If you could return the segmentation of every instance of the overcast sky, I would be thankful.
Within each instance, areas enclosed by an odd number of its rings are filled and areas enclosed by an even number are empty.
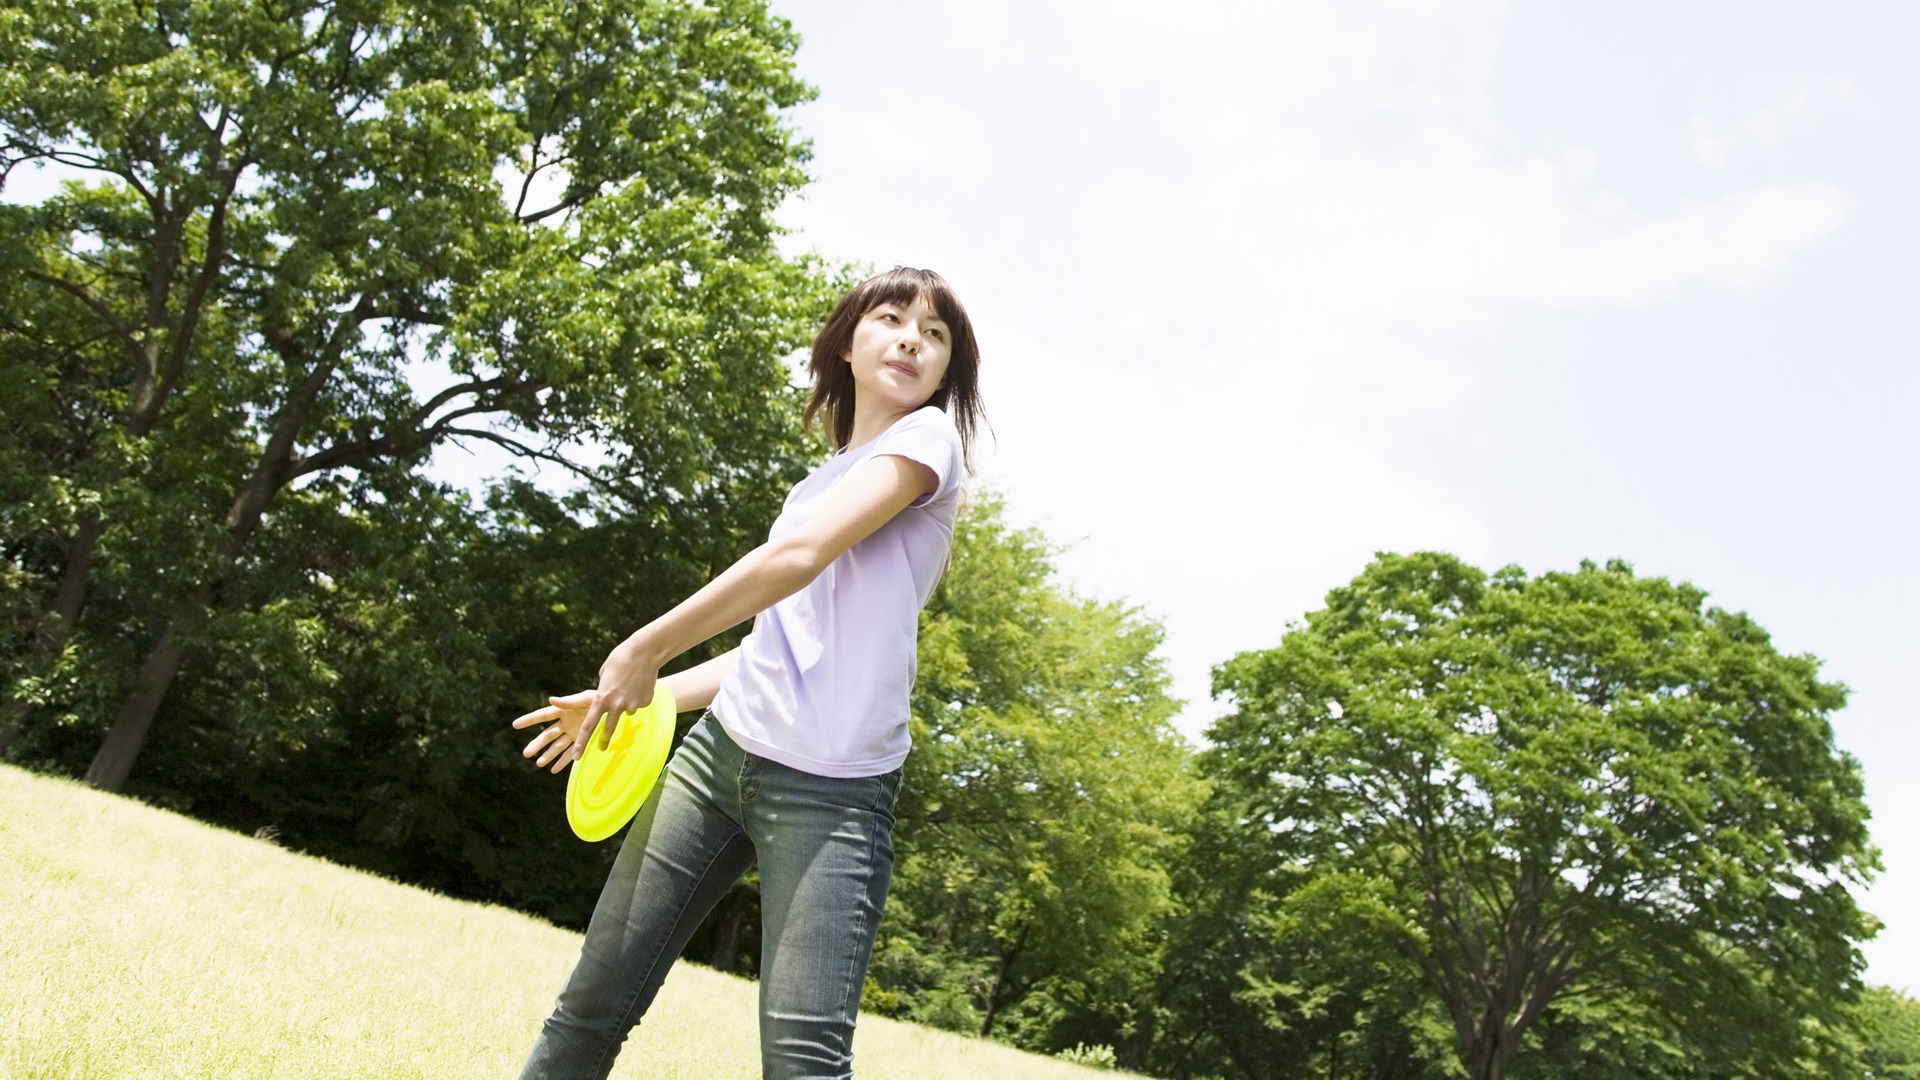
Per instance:
[[[1061,3],[997,0],[944,4],[774,0],[804,36],[799,68],[821,95],[794,117],[814,145],[813,184],[783,211],[793,248],[876,265],[926,265],[949,276],[972,313],[986,354],[983,381],[997,440],[979,479],[1007,495],[1014,517],[1068,546],[1062,572],[1086,596],[1131,601],[1164,623],[1186,731],[1197,739],[1213,715],[1208,669],[1241,650],[1265,648],[1382,550],[1444,549],[1488,569],[1515,562],[1533,573],[1611,557],[1708,589],[1715,605],[1750,613],[1786,652],[1813,652],[1854,693],[1835,723],[1839,745],[1861,758],[1886,869],[1865,901],[1889,925],[1866,950],[1869,980],[1920,991],[1920,742],[1911,723],[1920,581],[1915,541],[1920,381],[1911,323],[1920,247],[1915,208],[1920,5],[1900,3]]]

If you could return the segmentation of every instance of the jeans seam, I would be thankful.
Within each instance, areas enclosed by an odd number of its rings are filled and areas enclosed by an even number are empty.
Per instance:
[[[856,942],[865,942],[870,953],[875,931],[868,926],[873,916],[869,910],[872,906],[872,883],[876,868],[878,843],[881,835],[881,811],[877,799],[868,808],[873,817],[872,827],[867,830],[868,847],[863,866],[864,876],[862,881],[864,904],[857,908]],[[843,981],[841,1003],[848,1020],[848,1044],[845,1050],[845,1063],[850,1069],[852,1056],[852,1039],[856,1023],[859,999],[854,986],[855,969],[860,966],[856,955],[849,955]],[[884,780],[878,787],[883,795],[887,785]]]

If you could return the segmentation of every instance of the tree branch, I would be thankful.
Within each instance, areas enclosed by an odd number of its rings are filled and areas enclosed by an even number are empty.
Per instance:
[[[410,425],[415,428],[425,428],[433,412],[462,394],[471,393],[477,394],[489,390],[500,389],[511,385],[516,381],[504,375],[490,379],[471,381],[450,386],[416,409],[409,417]]]
[[[518,221],[527,224],[534,224],[556,214],[572,210],[583,204],[588,199],[584,189],[572,197],[564,199],[543,210],[527,214],[518,215]]]
[[[316,362],[276,416],[271,435],[254,470],[230,509],[226,521],[230,536],[221,553],[229,558],[236,557],[275,492],[298,475],[289,468],[293,449],[313,403],[345,355],[350,339],[365,317],[368,300],[363,296],[352,310],[343,314],[329,337],[324,355]]]
[[[406,430],[332,445],[291,463],[286,479],[424,448],[448,436],[481,438],[506,447],[518,456],[533,457],[559,464],[580,476],[604,484],[598,477],[558,455],[537,450],[493,432],[455,427],[454,422],[469,416],[504,411],[501,404],[475,403],[428,422],[434,412],[462,395],[503,389],[511,393],[530,393],[546,387],[546,382],[521,380],[506,376],[450,385],[410,413]]]
[[[131,328],[119,320],[110,307],[82,286],[53,275],[39,271],[29,270],[26,275],[67,293],[79,300],[103,322],[115,336],[125,344],[137,364],[143,357],[141,345]]]
[[[525,445],[496,432],[482,430],[447,427],[441,430],[447,435],[452,436],[477,438],[500,445],[516,455],[548,462],[560,466],[572,474],[604,491],[617,491],[619,486],[598,473],[550,451],[542,451]]]
[[[118,168],[103,158],[62,149],[37,149],[21,161],[33,158],[44,158],[62,166],[89,172],[99,172],[106,173],[126,181],[151,207],[154,203],[153,194],[130,168]]]
[[[533,178],[546,166],[540,162],[541,148],[544,142],[544,135],[535,138],[529,154],[529,170],[523,181],[514,209],[515,218],[520,217],[528,199]]]
[[[405,448],[397,437],[388,435],[336,444],[290,463],[285,472],[285,479],[289,482],[302,476],[402,452]]]
[[[409,302],[398,302],[388,306],[372,308],[367,316],[369,320],[382,319],[390,319],[403,320],[409,323],[430,326],[445,326],[449,320],[445,314],[430,311],[416,304]]]
[[[180,324],[175,333],[147,407],[147,423],[140,431],[150,430],[182,374],[207,295],[218,276],[225,252],[225,223],[228,209],[240,176],[247,166],[247,161],[235,162],[226,175],[225,189],[212,208],[209,219],[203,257],[180,314]],[[224,130],[229,118],[223,107],[217,130],[209,130],[218,149],[219,130]]]

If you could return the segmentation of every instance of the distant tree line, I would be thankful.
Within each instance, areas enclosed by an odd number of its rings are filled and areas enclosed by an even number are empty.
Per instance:
[[[404,881],[583,925],[616,845],[582,845],[565,828],[557,780],[526,765],[506,721],[550,692],[584,686],[609,646],[758,542],[788,485],[816,459],[786,367],[851,271],[778,252],[772,209],[803,183],[806,148],[782,117],[812,92],[792,75],[793,30],[756,0],[684,3],[163,0],[149,5],[0,3],[0,194],[14,170],[49,161],[82,178],[36,203],[0,205],[0,758],[74,776]],[[1157,624],[1134,609],[1077,595],[1054,577],[1054,549],[983,491],[961,519],[954,561],[925,614],[894,889],[864,998],[867,1010],[920,1022],[1176,1078],[1920,1076],[1920,1007],[1902,993],[1861,986],[1859,945],[1875,928],[1851,896],[1875,865],[1857,766],[1831,742],[1844,690],[1697,591],[1611,562],[1562,573],[1484,572],[1443,554],[1382,555],[1271,648],[1226,659],[1214,687],[1230,708],[1198,750],[1177,736]],[[694,959],[751,975],[760,953],[752,876],[718,907],[688,950]],[[563,491],[511,471],[471,494],[430,478],[430,456],[489,445],[571,476]]]

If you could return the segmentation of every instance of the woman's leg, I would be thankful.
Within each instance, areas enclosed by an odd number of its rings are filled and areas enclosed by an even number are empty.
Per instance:
[[[740,826],[740,780],[744,754],[704,716],[676,751],[663,782],[635,817],[591,918],[580,957],[521,1074],[523,1080],[569,1080],[606,1077],[625,1038],[649,1006],[671,966],[703,918],[752,863],[753,848]]]
[[[893,854],[890,835],[901,773],[857,779],[820,778],[750,755],[747,774],[746,826],[759,851],[762,933],[760,983],[763,1080],[851,1077],[853,1030],[866,971],[890,881]]]

